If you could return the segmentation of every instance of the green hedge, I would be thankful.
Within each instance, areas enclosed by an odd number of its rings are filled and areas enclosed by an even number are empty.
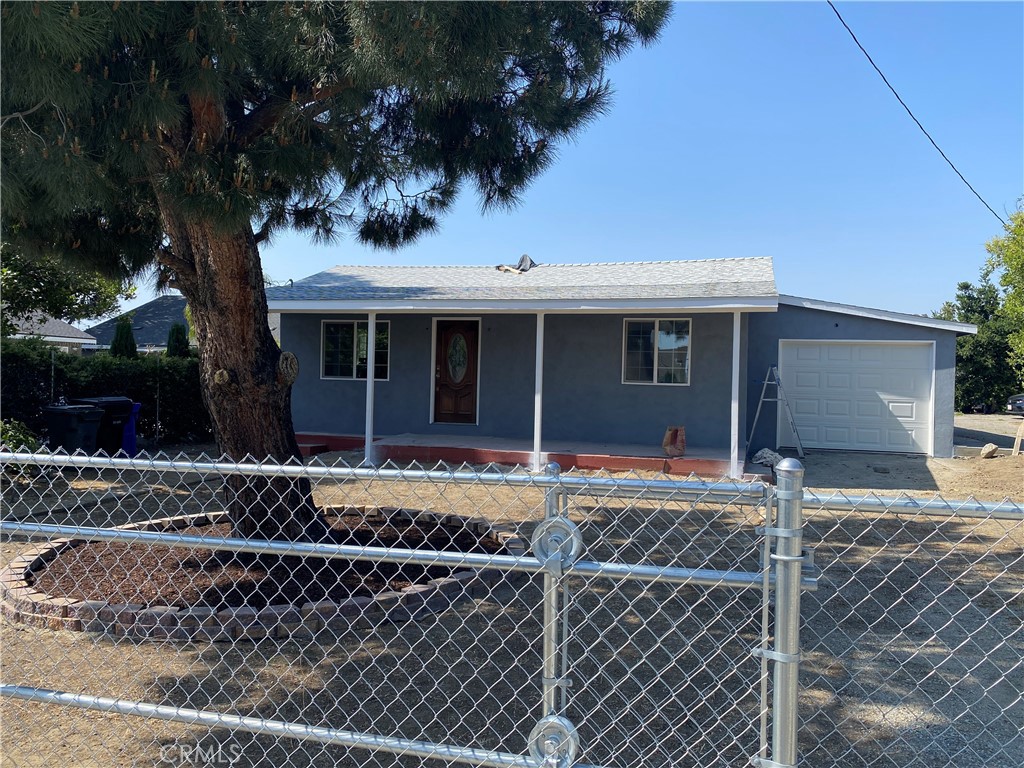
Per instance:
[[[208,440],[212,434],[212,427],[202,399],[200,387],[199,362],[196,358],[171,358],[160,355],[145,355],[135,359],[116,358],[102,352],[89,356],[68,355],[59,351],[52,357],[53,399],[102,396],[125,396],[141,404],[137,432],[151,439],[156,436],[158,392],[162,442],[195,442]],[[0,352],[0,406],[4,420],[13,419],[23,422],[36,433],[46,432],[42,409],[51,403],[51,347],[35,339],[3,339]]]

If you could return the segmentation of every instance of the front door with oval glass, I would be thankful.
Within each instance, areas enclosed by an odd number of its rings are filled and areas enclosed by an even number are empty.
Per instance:
[[[440,423],[476,423],[479,338],[479,320],[438,320],[436,326],[436,337],[434,383],[434,421]]]

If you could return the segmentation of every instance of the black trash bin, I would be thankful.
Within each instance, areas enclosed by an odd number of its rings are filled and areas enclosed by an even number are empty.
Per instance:
[[[102,409],[103,415],[98,432],[96,444],[98,450],[103,450],[110,456],[122,449],[125,425],[131,418],[133,402],[129,397],[114,396],[110,397],[99,397],[77,398],[70,400],[75,404],[93,406]]]
[[[50,451],[62,449],[70,454],[80,449],[89,454],[94,454],[97,450],[97,435],[104,413],[102,409],[88,405],[57,405],[45,407],[43,411],[47,424]]]

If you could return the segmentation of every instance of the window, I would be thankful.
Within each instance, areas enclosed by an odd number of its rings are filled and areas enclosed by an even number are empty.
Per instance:
[[[322,325],[322,378],[367,379],[367,365],[368,349],[367,345],[368,323],[364,321],[325,321]],[[389,321],[376,322],[375,368],[374,380],[387,380],[389,372]]]
[[[690,320],[626,319],[624,326],[623,383],[689,385]]]

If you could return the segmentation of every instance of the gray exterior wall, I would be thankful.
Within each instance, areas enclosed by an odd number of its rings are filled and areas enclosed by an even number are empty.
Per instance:
[[[732,322],[731,314],[662,315],[691,319],[690,386],[621,384],[623,315],[550,315],[546,316],[543,433],[545,442],[554,440],[643,444],[659,448],[666,425],[685,425],[688,446],[729,449]],[[481,325],[479,420],[478,425],[430,424],[432,319],[429,315],[379,314],[377,319],[390,321],[389,381],[377,381],[375,392],[375,434],[382,436],[406,433],[531,438],[533,426],[535,317],[531,315],[483,315]],[[297,432],[353,435],[362,434],[365,405],[365,381],[320,379],[321,320],[326,319],[365,319],[365,315],[282,314],[280,327],[282,348],[296,353],[301,367],[292,397],[294,425]],[[741,384],[747,378],[741,366]]]
[[[518,438],[532,436],[535,318],[523,315],[494,315],[482,317],[478,425],[430,424],[433,377],[431,371],[432,319],[430,315],[378,314],[378,321],[390,321],[389,380],[375,382],[374,431],[379,437],[404,433],[496,436]],[[292,405],[294,425],[297,432],[356,435],[364,432],[366,380],[320,379],[321,320],[366,320],[366,315],[281,314],[282,348],[298,355],[300,374],[293,390]]]
[[[550,439],[627,443],[660,446],[667,426],[685,426],[687,446],[728,449],[730,440],[732,314],[659,315],[691,319],[690,386],[622,384],[623,318],[649,315],[551,315],[546,318],[544,417],[544,437]]]
[[[778,313],[756,313],[749,318],[748,340],[747,433],[749,434],[762,389],[761,383],[769,366],[778,364],[779,339],[836,340],[868,340],[935,341],[935,402],[933,428],[935,457],[950,457],[953,452],[953,432],[955,357],[955,333],[936,329],[819,310],[779,304]],[[776,446],[776,406],[770,402],[764,404],[755,434],[750,436],[749,444],[752,449]],[[768,397],[774,397],[773,388],[769,388]]]

